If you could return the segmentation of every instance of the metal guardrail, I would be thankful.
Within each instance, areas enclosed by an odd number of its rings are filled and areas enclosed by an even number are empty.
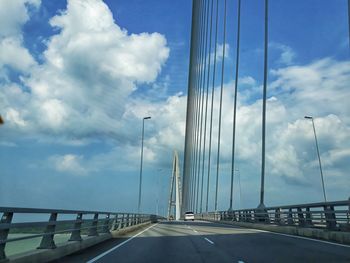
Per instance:
[[[222,211],[203,213],[195,215],[196,219],[212,220],[217,221],[227,221],[244,222],[291,226],[320,228],[337,231],[350,231],[350,199],[348,200],[331,202],[327,202],[303,204],[284,206],[280,206],[268,207],[263,210],[256,209],[247,209],[227,211]]]
[[[150,221],[153,222],[161,218],[155,215],[143,214],[92,211],[64,210],[26,208],[0,207],[0,214],[2,214],[0,224],[0,261],[6,260],[5,247],[7,243],[27,239],[31,239],[41,237],[41,241],[38,249],[55,249],[56,245],[53,237],[57,234],[70,233],[70,237],[68,241],[82,241],[82,232],[88,236],[97,236],[101,233],[110,233],[111,231],[118,230]],[[14,216],[18,214],[35,215],[45,215],[49,216],[48,221],[26,222],[13,222]],[[22,237],[8,238],[11,230],[21,233],[20,231],[28,232],[28,228],[31,228],[30,234]],[[72,216],[76,218],[72,220],[59,220],[57,216]],[[90,216],[92,218],[86,218]]]

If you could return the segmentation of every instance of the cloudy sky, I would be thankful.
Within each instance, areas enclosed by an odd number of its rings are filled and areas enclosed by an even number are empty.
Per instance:
[[[191,1],[89,0],[1,0],[0,5],[0,112],[5,121],[0,133],[0,206],[42,207],[123,211],[136,211],[140,155],[141,124],[143,116],[153,116],[146,121],[144,167],[143,211],[155,213],[157,205],[161,214],[166,210],[173,150],[178,150],[182,159],[185,126],[191,10]],[[310,0],[284,1],[270,0],[269,82],[268,87],[267,126],[266,205],[272,205],[322,201],[322,191],[311,121],[304,120],[304,115],[314,115],[324,173],[328,200],[347,199],[350,195],[350,103],[350,67],[346,0]],[[235,181],[235,207],[255,207],[258,203],[259,187],[262,78],[263,68],[263,1],[254,0],[242,2],[241,63],[239,85],[236,165],[239,169],[241,192]],[[219,38],[219,48],[225,45],[227,50],[223,112],[222,149],[220,178],[219,208],[228,209],[229,176],[231,153],[236,13],[237,1],[228,0],[228,36],[226,44]],[[217,83],[214,112],[217,117],[219,83]],[[210,208],[215,204],[212,193]],[[214,125],[214,138],[218,132]]]

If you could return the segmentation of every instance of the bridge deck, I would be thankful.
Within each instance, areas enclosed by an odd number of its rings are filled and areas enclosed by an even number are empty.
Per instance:
[[[336,262],[350,262],[350,246],[330,243],[323,241],[301,238],[257,230],[236,227],[213,223],[194,221],[196,222],[161,222],[139,232],[135,238],[129,237],[109,241],[85,251],[64,258],[57,262],[231,262]]]

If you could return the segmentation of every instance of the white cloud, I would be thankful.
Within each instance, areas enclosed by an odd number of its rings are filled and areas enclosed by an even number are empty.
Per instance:
[[[79,73],[83,75],[77,77],[85,77],[91,80],[96,80],[92,74],[102,75],[108,79],[113,79],[124,78],[128,80],[142,82],[153,82],[160,71],[162,65],[168,57],[169,50],[166,46],[166,39],[158,33],[154,33],[150,34],[146,33],[128,35],[127,31],[122,29],[114,23],[112,13],[102,1],[91,0],[85,1],[80,0],[78,1],[68,1],[67,10],[51,19],[50,24],[55,27],[61,30],[59,34],[51,38],[48,45],[48,49],[45,53],[48,63],[59,69],[64,69],[66,74]]]
[[[348,101],[350,94],[348,87],[350,80],[350,62],[337,61],[330,59],[324,59],[305,65],[289,66],[272,71],[274,80],[268,85],[267,118],[266,156],[267,160],[266,173],[272,184],[279,178],[290,184],[301,185],[312,185],[317,188],[319,184],[319,171],[312,125],[304,116],[309,114],[315,116],[315,124],[319,141],[325,176],[331,181],[334,175],[341,182],[346,180],[349,164],[345,161],[350,147],[350,125]],[[259,176],[261,161],[261,119],[262,105],[260,95],[262,89],[253,78],[249,77],[240,82],[238,99],[236,141],[236,163],[248,170],[248,176]],[[224,86],[221,146],[222,176],[225,177],[229,172],[228,164],[231,160],[233,83],[229,83]],[[215,94],[213,144],[214,162],[216,157],[219,95],[219,89],[216,87]],[[344,185],[340,183],[337,186],[340,192],[345,193]]]
[[[256,85],[256,81],[253,77],[249,76],[245,76],[239,79],[239,84],[247,85],[252,86]]]
[[[331,150],[325,154],[322,164],[327,167],[327,166],[330,167],[338,165],[342,165],[342,161],[343,162],[347,163],[350,157],[350,148],[347,148],[343,149],[337,149]]]
[[[167,157],[161,153],[178,147],[182,150],[185,122],[186,97],[179,94],[169,97],[167,101],[150,102],[147,96],[131,98],[130,96],[141,83],[154,83],[169,54],[165,37],[157,33],[130,34],[115,23],[108,7],[102,1],[90,0],[88,1],[68,1],[67,9],[50,20],[50,24],[58,29],[57,34],[46,41],[47,47],[44,53],[44,63],[26,69],[28,76],[21,78],[30,92],[23,91],[22,86],[1,86],[1,97],[4,102],[1,111],[10,112],[11,118],[7,118],[7,128],[13,127],[24,135],[37,136],[39,141],[46,142],[53,140],[59,143],[74,145],[85,145],[94,141],[96,136],[115,138],[119,144],[112,151],[87,158],[70,154],[51,157],[51,162],[58,171],[85,174],[108,167],[123,166],[117,169],[129,169],[139,162],[140,147],[139,142],[141,127],[141,120],[144,114],[152,115],[151,125],[145,138],[145,163],[160,163]],[[152,84],[149,89],[151,94],[156,84]],[[119,156],[119,160],[116,164],[115,156]]]
[[[37,63],[35,61],[29,52],[23,45],[23,39],[21,29],[23,25],[30,19],[30,12],[29,10],[31,7],[38,8],[40,4],[41,0],[4,0],[0,2],[0,71],[6,65],[16,70],[23,72],[26,72]]]
[[[114,135],[122,133],[120,129],[123,125],[122,120],[128,98],[136,89],[138,84],[154,82],[168,57],[169,53],[165,37],[157,33],[130,34],[115,23],[111,12],[103,2],[98,0],[80,1],[68,1],[67,9],[50,20],[50,24],[58,29],[58,33],[46,41],[47,47],[44,53],[44,63],[37,65],[27,56],[28,62],[21,64],[27,75],[21,79],[30,92],[19,92],[17,98],[5,96],[5,104],[1,106],[1,110],[6,112],[10,108],[16,108],[19,118],[31,124],[25,128],[30,129],[40,135],[47,135],[51,133],[75,140],[79,138],[87,138],[97,134],[107,134]],[[2,85],[1,94],[8,94],[7,87]],[[9,65],[16,63],[12,59],[3,63]],[[22,60],[26,57],[22,53]],[[15,47],[12,42],[11,48]]]
[[[0,37],[9,37],[14,36],[18,37],[21,33],[21,26],[29,20],[29,14],[28,5],[37,8],[40,6],[41,0],[2,0],[0,3]]]
[[[223,57],[223,50],[225,47],[225,58],[228,58],[229,57],[230,49],[230,45],[227,43],[223,44],[217,44],[217,61],[221,61]]]
[[[279,43],[275,42],[271,42],[270,44],[269,42],[269,47],[276,50],[280,52],[279,57],[277,60],[277,63],[279,63],[283,65],[289,65],[293,64],[296,55],[292,48],[286,45]]]
[[[9,108],[5,113],[5,120],[11,124],[14,124],[15,126],[19,126],[23,127],[26,126],[26,122],[22,119],[18,111],[12,108]]]
[[[323,59],[307,65],[281,68],[272,72],[276,79],[268,86],[269,93],[275,95],[274,99],[269,101],[267,105],[267,162],[271,170],[266,172],[284,177],[292,182],[306,184],[311,182],[315,177],[309,176],[318,172],[318,166],[312,124],[303,118],[306,115],[313,115],[315,119],[315,124],[321,152],[321,159],[324,160],[325,172],[330,178],[333,174],[330,170],[337,168],[337,176],[346,177],[349,165],[344,162],[344,157],[350,148],[349,138],[350,125],[348,101],[350,94],[348,87],[350,80],[350,63],[328,59]],[[239,140],[247,140],[248,144],[241,146],[245,149],[254,149],[256,145],[255,140],[249,137],[251,131],[259,127],[255,136],[261,136],[261,122],[249,122],[250,126],[241,126],[243,137]],[[251,155],[251,160],[260,159],[260,152],[255,156]],[[253,106],[248,106],[248,113],[253,110]],[[246,112],[245,119],[250,119]],[[334,161],[332,166],[332,158]]]
[[[286,104],[293,106],[294,110],[290,113],[296,117],[295,113],[299,117],[307,115],[321,116],[331,114],[337,115],[341,114],[341,118],[349,122],[350,120],[347,113],[350,109],[347,102],[350,95],[350,91],[347,86],[350,80],[350,62],[346,61],[336,61],[329,58],[320,60],[316,61],[307,65],[297,66],[293,66],[272,70],[272,75],[277,79],[269,85],[269,89],[274,93],[280,90],[279,97],[283,98]]]
[[[54,164],[55,169],[59,171],[64,171],[61,165],[63,160],[67,160],[73,164],[76,169],[78,165],[84,168],[84,174],[98,173],[105,170],[111,170],[120,172],[134,170],[139,168],[141,143],[141,137],[142,117],[148,115],[152,116],[152,119],[145,122],[144,153],[144,165],[161,166],[172,161],[172,154],[174,149],[182,152],[185,132],[185,117],[187,98],[180,93],[169,97],[167,101],[152,102],[145,100],[131,100],[124,115],[123,130],[124,134],[120,134],[120,138],[116,138],[120,143],[113,147],[108,151],[94,154],[88,158],[82,156],[74,157],[69,154],[62,156],[49,157],[50,164]],[[65,156],[69,157],[63,158]]]
[[[225,46],[225,59],[228,58],[229,58],[230,52],[230,45],[227,43],[223,44],[218,43],[216,47],[216,61],[217,63],[221,61],[222,61],[223,55],[223,49]],[[210,61],[212,65],[214,63],[215,55],[215,47],[214,45],[213,50],[210,54]],[[207,59],[208,61],[208,58]]]
[[[124,116],[125,120],[128,124],[126,130],[131,134],[133,134],[133,138],[139,138],[141,131],[142,118],[147,115],[152,117],[152,119],[145,122],[146,131],[148,131],[145,136],[145,140],[151,150],[157,155],[153,158],[155,162],[160,163],[166,159],[167,162],[170,156],[164,155],[164,152],[172,152],[174,149],[182,151],[183,147],[185,132],[185,121],[187,98],[180,93],[169,97],[166,101],[159,101],[157,102],[145,100],[132,100],[127,106],[126,111]],[[135,131],[135,126],[139,128]]]
[[[51,100],[46,100],[40,107],[40,111],[44,113],[39,121],[42,122],[42,126],[46,126],[55,129],[57,129],[65,125],[64,121],[68,118],[68,114],[65,106],[60,100],[54,99],[49,99]]]
[[[62,156],[58,155],[52,156],[49,158],[49,162],[51,162],[56,170],[60,172],[63,172],[75,175],[87,175],[87,171],[84,166],[80,163],[83,161],[83,157],[81,156],[76,155],[72,154],[67,154]]]
[[[1,40],[0,41],[0,68],[1,68],[5,65],[7,65],[11,67],[20,71],[25,72],[30,69],[30,67],[34,66],[36,63],[35,61],[26,48],[23,47],[22,44],[19,39],[13,38],[5,38]]]

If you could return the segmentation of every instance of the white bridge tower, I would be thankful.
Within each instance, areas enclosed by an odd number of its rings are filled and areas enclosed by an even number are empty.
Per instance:
[[[169,201],[167,218],[170,219],[172,208],[174,208],[175,212],[175,220],[179,220],[181,216],[182,195],[181,181],[180,174],[180,168],[178,154],[176,150],[174,151],[173,164],[172,173],[170,185],[170,190]],[[175,201],[174,199],[175,196]]]

